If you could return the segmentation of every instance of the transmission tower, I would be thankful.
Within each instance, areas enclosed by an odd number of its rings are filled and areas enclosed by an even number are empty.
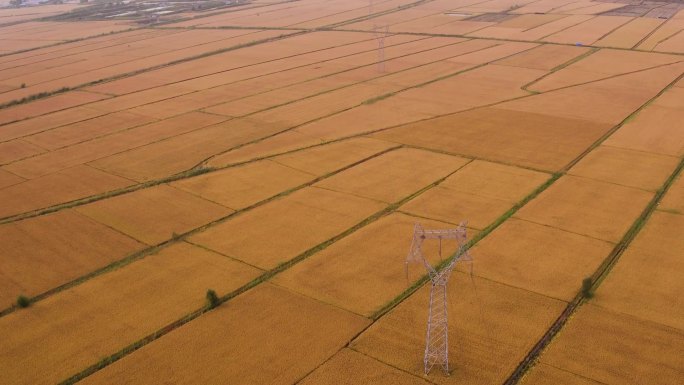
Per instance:
[[[374,25],[373,28],[373,34],[378,45],[377,54],[378,52],[378,72],[385,72],[385,39],[389,34],[389,25],[380,26]]]
[[[426,230],[419,224],[415,224],[412,244],[406,261],[407,275],[409,262],[422,262],[428,273],[431,283],[429,311],[424,359],[424,371],[427,376],[435,365],[441,366],[445,374],[449,373],[447,294],[447,284],[450,275],[458,260],[470,260],[466,246],[466,222],[461,222],[457,228],[440,230]],[[451,261],[440,270],[435,269],[426,259],[422,250],[423,242],[427,239],[439,239],[439,249],[441,254],[442,239],[455,239],[458,243],[458,251]]]

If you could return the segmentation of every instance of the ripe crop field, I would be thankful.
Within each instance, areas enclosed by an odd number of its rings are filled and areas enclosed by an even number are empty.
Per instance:
[[[0,8],[0,273],[0,384],[379,384],[576,385],[673,384],[684,378],[684,263],[684,5],[674,0],[648,2],[553,0],[244,0],[207,9],[198,6],[140,21],[110,7],[112,17],[93,12],[103,5],[63,4]],[[416,222],[428,229],[454,228],[466,220],[470,261],[459,261],[447,289],[450,374],[436,367],[426,376],[423,360],[431,288],[423,264],[405,264]],[[453,239],[428,240],[422,248],[430,264],[444,266],[459,247]]]

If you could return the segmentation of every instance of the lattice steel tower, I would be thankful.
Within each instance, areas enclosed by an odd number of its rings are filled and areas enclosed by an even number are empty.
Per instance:
[[[385,39],[389,34],[389,25],[379,26],[374,24],[373,29],[373,34],[377,42],[378,46],[377,52],[378,56],[377,62],[378,64],[378,72],[385,72]]]
[[[411,248],[406,260],[408,272],[408,263],[413,261],[422,262],[428,273],[431,283],[430,301],[424,360],[424,370],[427,375],[435,365],[440,365],[445,373],[449,373],[447,294],[447,285],[449,277],[457,262],[462,259],[470,260],[466,247],[466,222],[461,222],[456,229],[434,230],[426,230],[419,224],[415,224]],[[427,260],[422,251],[422,244],[427,239],[439,239],[441,255],[441,239],[456,239],[459,246],[456,254],[450,262],[440,270],[436,270]]]

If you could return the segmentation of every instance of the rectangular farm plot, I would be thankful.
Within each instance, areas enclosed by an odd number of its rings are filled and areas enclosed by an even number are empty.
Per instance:
[[[298,383],[302,385],[328,385],[332,384],[343,385],[371,384],[376,385],[428,385],[430,383],[421,378],[399,370],[376,360],[358,352],[346,348],[341,350],[325,363]]]
[[[555,319],[565,306],[563,302],[491,281],[478,278],[471,279],[467,274],[455,272],[451,278],[448,288],[450,363],[451,374],[448,378],[436,371],[429,379],[439,384],[469,384],[488,385],[503,382]],[[376,322],[350,344],[351,348],[389,365],[422,377],[424,346],[430,287],[426,285]]]
[[[468,220],[468,226],[477,229],[482,230],[549,178],[548,174],[520,168],[483,161],[475,160],[456,172],[434,188],[418,196],[402,206],[400,210],[417,215],[451,223],[458,223],[464,220]]]
[[[71,210],[66,210],[55,213],[8,224],[0,225],[0,274],[3,278],[0,282],[0,308],[8,307],[21,294],[33,296],[54,288],[109,264],[141,249],[145,246],[132,239]]]
[[[565,176],[559,180],[515,214],[515,217],[564,230],[612,242],[618,242],[647,205],[654,194],[645,191],[573,176]]]
[[[359,230],[276,276],[272,282],[322,301],[368,317],[399,295],[408,287],[405,268],[405,258],[411,246],[414,224],[421,223],[425,229],[438,229],[455,228],[456,226],[440,222],[416,218],[400,213],[395,213],[381,219]],[[424,252],[432,264],[440,261],[438,241],[425,242]],[[455,240],[444,240],[442,246],[442,258],[447,258],[458,250]],[[409,279],[413,282],[426,273],[421,265],[411,266]]]
[[[516,112],[493,108],[483,108],[402,126],[374,134],[375,138],[424,147],[446,152],[546,170],[556,170],[560,169],[580,154],[610,128],[610,125],[529,112]]]
[[[445,177],[468,163],[467,159],[459,157],[446,155],[415,149],[399,149],[370,160],[316,184],[319,187],[358,195],[390,203],[395,202],[416,192],[441,178]]]
[[[661,255],[674,258],[681,258],[684,250],[684,238],[682,229],[684,229],[684,215],[662,211],[655,211],[650,217],[644,226],[631,244],[631,246],[650,251],[652,254]]]
[[[290,195],[280,198],[265,205],[244,213],[191,237],[190,241],[196,243],[263,269],[272,269],[281,263],[286,262],[321,243],[341,233],[382,209],[387,205],[375,201],[346,194],[312,187],[307,187]]]
[[[684,290],[684,281],[676,274],[684,269],[684,260],[681,256],[682,249],[674,250],[668,254],[663,254],[648,248],[631,246],[621,255],[617,264],[611,269],[610,273],[601,284],[593,301],[599,306],[671,327],[680,330],[684,330],[684,299],[681,294]],[[682,228],[680,223],[680,233]]]
[[[185,243],[180,243],[119,269],[97,277],[66,291],[55,294],[26,310],[13,313],[0,319],[0,359],[3,363],[3,378],[16,385],[52,384],[57,383],[151,333],[204,306],[206,288],[215,289],[220,297],[238,288],[260,274],[258,270],[225,257]]]
[[[85,165],[80,165],[59,172],[23,182],[0,190],[0,217],[7,217],[24,213],[104,193],[126,187],[134,184],[129,180],[109,174]]]
[[[148,188],[117,196],[79,207],[76,210],[102,223],[112,227],[134,238],[151,245],[160,243],[173,237],[174,233],[180,234],[191,230],[230,214],[233,210],[165,185]]]
[[[680,128],[681,122],[684,118],[684,88],[675,87],[668,90],[645,108],[632,120],[628,122],[606,140],[605,145],[680,157],[684,155],[684,131]]]
[[[472,193],[465,193],[446,188],[439,185],[421,194],[400,207],[400,211],[415,215],[451,223],[459,223],[463,221],[468,221],[468,226],[478,230],[482,230],[513,206],[513,204],[502,200],[489,198]]]
[[[570,174],[617,184],[625,186],[639,188],[650,191],[654,191],[661,187],[664,182],[679,163],[679,158],[606,146],[599,146],[587,155],[568,172]]]
[[[575,296],[581,286],[582,279],[591,275],[610,253],[614,246],[610,243],[557,229],[513,218],[510,218],[477,244],[471,251],[473,258],[473,272],[478,276],[551,297],[569,301]],[[468,267],[462,267],[461,270],[467,271]]]
[[[589,48],[585,47],[567,46],[561,45],[545,44],[532,49],[512,56],[495,62],[495,64],[502,65],[538,69],[549,71],[556,67],[576,58],[588,52]]]
[[[396,146],[392,143],[369,138],[360,137],[332,143],[278,156],[271,159],[273,161],[301,171],[319,176],[321,176],[367,158]]]
[[[541,172],[508,165],[478,160],[474,160],[470,163],[443,181],[440,186],[458,191],[471,193],[491,198],[498,199],[513,203],[517,203],[550,178],[549,174]]]
[[[313,175],[284,166],[270,160],[263,160],[198,176],[171,183],[172,186],[235,210],[239,210],[282,192],[300,185],[314,179]]]
[[[296,128],[296,132],[311,140],[320,142],[348,138],[394,126],[428,118],[433,115],[414,110],[416,106],[426,105],[426,101],[406,100],[397,95],[375,103],[367,104],[361,104],[351,109],[339,113],[304,125]]]
[[[154,383],[161,377],[172,383],[222,384],[231,379],[246,384],[292,384],[319,366],[343,347],[347,342],[368,325],[368,320],[342,310],[268,284],[262,284],[154,342],[140,349],[85,379],[82,384],[131,384]]]
[[[645,379],[649,385],[667,385],[677,383],[684,375],[684,357],[681,353],[684,349],[684,337],[680,331],[611,311],[589,304],[582,307],[572,318],[541,357],[541,362],[584,377],[593,379],[602,384],[615,385],[643,383],[638,379]]]

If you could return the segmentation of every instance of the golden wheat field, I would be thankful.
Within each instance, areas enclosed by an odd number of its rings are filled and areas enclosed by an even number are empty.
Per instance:
[[[684,383],[684,5],[681,0],[199,0],[184,3],[125,1],[32,3],[17,0],[0,2],[0,385],[136,384],[211,384],[667,385]],[[453,229],[466,220],[469,260],[458,260],[446,291],[449,372],[436,367],[427,373],[423,362],[432,285],[424,265],[405,263],[416,223],[428,229]],[[427,240],[423,249],[428,265],[443,266],[457,256],[458,243]]]

